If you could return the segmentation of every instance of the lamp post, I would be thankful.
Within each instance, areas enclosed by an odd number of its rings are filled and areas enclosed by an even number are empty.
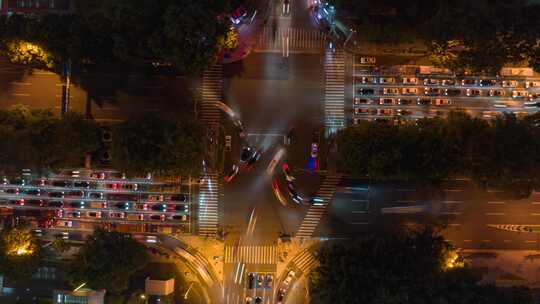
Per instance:
[[[65,114],[69,112],[70,93],[71,71],[71,59],[68,59],[68,63],[64,63],[64,73],[66,78],[66,82],[65,83],[62,87],[61,114],[62,118]]]

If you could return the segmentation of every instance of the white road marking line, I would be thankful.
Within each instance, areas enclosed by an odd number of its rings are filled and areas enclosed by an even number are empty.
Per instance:
[[[371,223],[367,222],[352,222],[349,224],[356,225],[368,225]]]
[[[472,242],[472,240],[468,239],[464,240],[462,241],[464,242]]]
[[[504,213],[485,213],[486,216],[503,216],[506,214]]]
[[[22,96],[26,97],[31,95],[27,93],[12,93],[9,95],[16,96]]]
[[[449,192],[462,192],[465,190],[461,189],[445,189],[442,191]]]
[[[458,204],[462,203],[462,201],[443,201],[444,204]]]
[[[491,201],[487,202],[487,204],[507,204],[505,202],[499,201]]]
[[[532,205],[540,205],[540,202],[531,202]]]

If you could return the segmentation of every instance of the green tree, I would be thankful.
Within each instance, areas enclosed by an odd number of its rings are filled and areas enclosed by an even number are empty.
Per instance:
[[[312,303],[367,303],[468,303],[472,304],[493,303],[517,303],[511,297],[518,297],[523,304],[532,303],[531,294],[527,289],[506,290],[479,284],[479,278],[465,265],[461,262],[454,248],[439,235],[429,228],[413,231],[394,233],[382,233],[351,241],[326,243],[318,256],[320,264],[310,275],[309,287]]]
[[[198,173],[202,162],[203,150],[201,141],[203,137],[199,123],[192,119],[183,117],[159,117],[155,115],[147,115],[130,119],[118,125],[114,131],[114,141],[112,151],[112,162],[114,166],[128,173],[139,175],[149,172],[165,175],[185,175]]]
[[[0,272],[12,280],[26,279],[31,277],[35,272],[39,266],[40,260],[41,249],[31,230],[27,228],[18,227],[4,230],[0,233]]]
[[[58,238],[53,241],[52,246],[55,250],[56,251],[61,254],[69,250],[71,247],[65,240],[61,239]]]
[[[216,61],[216,55],[219,50],[219,40],[226,36],[228,30],[226,18],[221,17],[223,7],[216,7],[216,1],[208,0],[195,1],[181,0],[167,7],[161,19],[162,23],[154,33],[150,40],[150,46],[156,56],[164,61],[173,63],[182,70],[187,73],[198,73]]]
[[[89,287],[95,289],[104,289],[113,294],[119,294],[127,288],[130,276],[139,269],[145,266],[148,262],[149,258],[146,247],[142,244],[131,238],[130,234],[126,234],[115,232],[108,232],[99,229],[94,231],[94,233],[89,237],[72,263],[69,267],[68,275],[74,286],[86,282]]]

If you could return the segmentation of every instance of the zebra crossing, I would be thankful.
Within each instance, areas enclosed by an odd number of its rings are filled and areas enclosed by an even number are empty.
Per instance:
[[[200,185],[198,219],[198,232],[202,235],[215,235],[217,232],[219,223],[218,212],[219,182],[218,174],[209,173],[204,176],[205,182]]]
[[[296,235],[296,237],[311,237],[316,229],[319,222],[326,210],[328,205],[331,201],[336,189],[337,185],[340,183],[342,176],[338,174],[327,176],[321,186],[316,195],[324,201],[320,204],[314,205],[316,204],[311,205],[305,217],[304,218]]]
[[[202,99],[200,113],[201,120],[208,126],[214,126],[219,124],[221,114],[220,110],[216,105],[216,103],[221,101],[222,97],[223,75],[223,68],[221,64],[215,64],[209,69],[205,71],[204,70],[202,82]]]
[[[265,246],[229,246],[229,245],[225,247],[224,263],[232,263],[243,262],[249,264],[276,264],[278,259],[278,255],[277,246],[273,245]]]
[[[292,263],[294,266],[305,274],[309,273],[312,270],[319,265],[319,263],[310,250],[306,249],[305,248],[302,252],[293,258]]]
[[[289,45],[289,49],[291,53],[320,53],[323,51],[326,39],[325,34],[319,31],[300,28],[279,28],[274,31],[271,27],[264,27],[258,38],[254,51],[259,52],[281,52],[284,44],[288,41]]]
[[[324,61],[325,79],[324,114],[325,112],[325,126],[329,133],[333,133],[340,129],[345,127],[345,106],[344,102],[345,96],[345,56],[343,50],[338,49],[334,51],[327,49],[325,55]]]

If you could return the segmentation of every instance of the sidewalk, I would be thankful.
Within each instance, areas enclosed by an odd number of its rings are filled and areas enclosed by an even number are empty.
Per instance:
[[[540,252],[528,250],[464,250],[463,253],[466,259],[474,269],[478,270],[482,275],[482,282],[491,283],[501,286],[512,286],[525,285],[532,288],[540,288]]]

